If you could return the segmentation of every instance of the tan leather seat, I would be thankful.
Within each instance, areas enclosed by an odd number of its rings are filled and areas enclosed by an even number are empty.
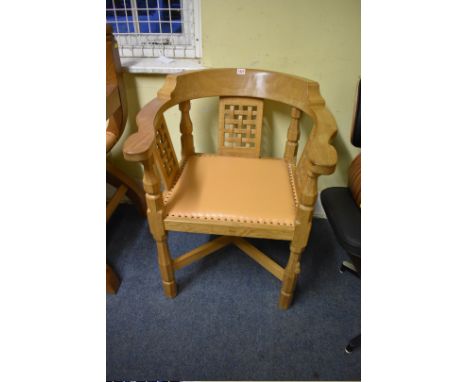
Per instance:
[[[168,216],[200,219],[219,220],[266,224],[293,226],[297,200],[294,180],[290,166],[282,159],[264,159],[211,155],[192,155],[186,162],[179,178],[174,187],[164,195],[164,199]]]

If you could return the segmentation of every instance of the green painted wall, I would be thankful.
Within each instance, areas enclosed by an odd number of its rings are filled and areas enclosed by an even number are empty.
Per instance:
[[[333,185],[346,185],[347,166],[358,151],[349,143],[356,85],[361,73],[360,62],[360,0],[201,0],[203,51],[203,64],[207,67],[226,67],[259,68],[299,75],[319,82],[322,94],[336,119],[339,132],[334,142],[339,154],[338,168],[333,175],[320,178],[319,189]],[[215,99],[193,101],[191,114],[194,125],[195,146],[198,152],[214,152],[216,148],[217,104]],[[164,81],[164,75],[139,75],[125,74],[129,103],[129,121],[125,136],[136,130],[135,117],[139,109],[153,98]],[[267,155],[282,156],[289,122],[289,108],[273,103],[267,103],[265,114],[265,135],[263,151]],[[176,152],[180,153],[179,112],[173,108],[165,113]],[[113,161],[136,178],[142,177],[139,165],[124,161],[121,154],[122,138],[111,154]],[[312,125],[306,117],[301,119],[301,150]]]

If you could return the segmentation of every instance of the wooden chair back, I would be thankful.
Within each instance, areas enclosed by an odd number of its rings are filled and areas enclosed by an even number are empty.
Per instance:
[[[127,120],[127,104],[125,88],[123,81],[122,70],[116,41],[112,33],[112,27],[106,24],[106,97],[107,101],[106,112],[106,117],[108,121],[106,132],[106,152],[109,152],[118,140],[124,131]]]
[[[312,118],[314,125],[296,169],[299,199],[305,188],[313,185],[306,179],[323,174],[333,173],[337,159],[336,151],[330,143],[336,133],[336,123],[319,92],[319,84],[314,81],[282,73],[253,69],[210,69],[166,76],[164,86],[157,92],[157,97],[144,107],[137,116],[139,131],[127,140],[124,149],[124,155],[128,160],[139,161],[154,157],[166,189],[171,188],[178,177],[180,170],[167,128],[163,113],[172,106],[178,105],[182,113],[181,126],[182,158],[192,155],[194,151],[192,132],[193,128],[189,113],[191,100],[216,96],[220,96],[219,137],[219,154],[242,155],[258,157],[260,152],[261,120],[264,99],[280,102],[291,106],[291,120],[288,131],[283,159],[296,166],[298,142],[300,135],[299,122],[302,112]],[[230,113],[246,106],[247,123],[235,121],[235,113]],[[246,136],[249,127],[251,136]],[[228,136],[237,133],[237,137]]]

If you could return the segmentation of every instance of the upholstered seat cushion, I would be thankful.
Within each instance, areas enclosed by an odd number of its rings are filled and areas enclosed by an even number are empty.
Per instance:
[[[291,168],[283,159],[265,159],[212,155],[192,155],[187,161],[183,167],[181,174],[174,187],[164,194],[164,198],[168,215],[174,217],[181,217],[197,219],[219,220],[278,225],[293,226],[294,222],[296,205],[296,192]]]

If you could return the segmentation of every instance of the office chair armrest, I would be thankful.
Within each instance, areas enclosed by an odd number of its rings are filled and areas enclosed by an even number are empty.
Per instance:
[[[169,100],[165,97],[164,99],[157,97],[144,106],[137,115],[136,120],[137,121],[138,131],[127,138],[124,144],[123,150],[124,158],[130,161],[143,161],[149,158],[150,152],[154,139],[154,125],[157,120],[166,108],[165,107]]]

